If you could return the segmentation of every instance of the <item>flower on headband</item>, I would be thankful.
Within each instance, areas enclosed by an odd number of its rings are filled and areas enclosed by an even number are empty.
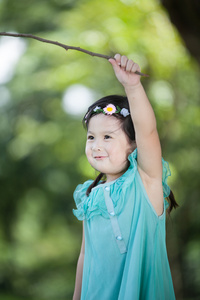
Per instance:
[[[128,110],[129,109],[123,108],[122,108],[120,112],[120,114],[121,114],[125,117],[129,115],[130,114]]]
[[[103,109],[106,114],[111,115],[116,112],[117,109],[116,108],[113,104],[110,104],[108,105],[104,108]]]
[[[93,110],[95,113],[98,109],[99,110],[102,108],[100,106],[96,106]]]

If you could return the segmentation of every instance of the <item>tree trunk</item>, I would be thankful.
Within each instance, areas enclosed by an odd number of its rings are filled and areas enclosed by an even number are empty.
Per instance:
[[[161,0],[162,4],[167,10],[169,14],[170,18],[172,22],[177,28],[185,43],[188,49],[192,56],[196,58],[200,65],[200,17],[199,19],[200,13],[200,0]]]

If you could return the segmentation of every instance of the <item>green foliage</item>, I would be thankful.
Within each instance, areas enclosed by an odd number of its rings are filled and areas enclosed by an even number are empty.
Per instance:
[[[0,85],[0,198],[0,284],[1,290],[0,299],[9,300],[28,299],[47,300],[54,299],[59,300],[72,298],[76,265],[81,239],[81,226],[72,213],[74,206],[72,194],[76,185],[95,175],[88,164],[84,155],[85,133],[81,125],[82,114],[72,114],[64,112],[62,99],[66,89],[75,84],[82,84],[93,92],[93,101],[106,94],[125,93],[114,76],[111,66],[106,60],[94,57],[75,51],[67,51],[53,45],[44,44],[34,40],[24,39],[26,50],[13,70],[13,77]],[[111,55],[117,52],[127,55],[139,63],[145,73],[150,74],[149,79],[143,79],[143,83],[149,96],[155,111],[165,159],[169,161],[172,172],[170,183],[181,208],[172,214],[173,224],[168,226],[168,247],[177,298],[181,299],[183,290],[186,299],[197,296],[200,291],[199,255],[200,251],[199,236],[200,219],[199,188],[198,182],[200,160],[198,139],[200,122],[199,97],[200,93],[199,80],[200,76],[198,65],[190,56],[177,32],[170,22],[166,13],[157,0],[130,1],[99,0],[71,1],[72,0],[28,1],[0,0],[0,31],[17,31],[23,33],[31,33],[66,44],[80,47],[96,52]],[[0,47],[9,40],[14,38],[0,38]],[[17,49],[13,48],[8,54],[11,59]]]

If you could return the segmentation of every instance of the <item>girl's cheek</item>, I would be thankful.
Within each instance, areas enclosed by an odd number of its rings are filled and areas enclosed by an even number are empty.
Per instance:
[[[114,148],[114,143],[112,141],[108,141],[110,142],[105,143],[105,147],[108,149],[112,149],[113,146]]]
[[[85,153],[88,159],[89,152],[89,148],[87,144],[86,143],[85,152]]]

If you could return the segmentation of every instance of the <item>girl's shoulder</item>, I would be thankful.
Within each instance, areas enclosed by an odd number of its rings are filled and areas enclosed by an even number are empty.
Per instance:
[[[82,202],[83,198],[83,197],[87,197],[86,194],[86,192],[89,186],[92,184],[93,180],[88,180],[86,181],[82,184],[80,184],[76,187],[73,195],[74,197],[74,199],[77,205],[81,202]]]

